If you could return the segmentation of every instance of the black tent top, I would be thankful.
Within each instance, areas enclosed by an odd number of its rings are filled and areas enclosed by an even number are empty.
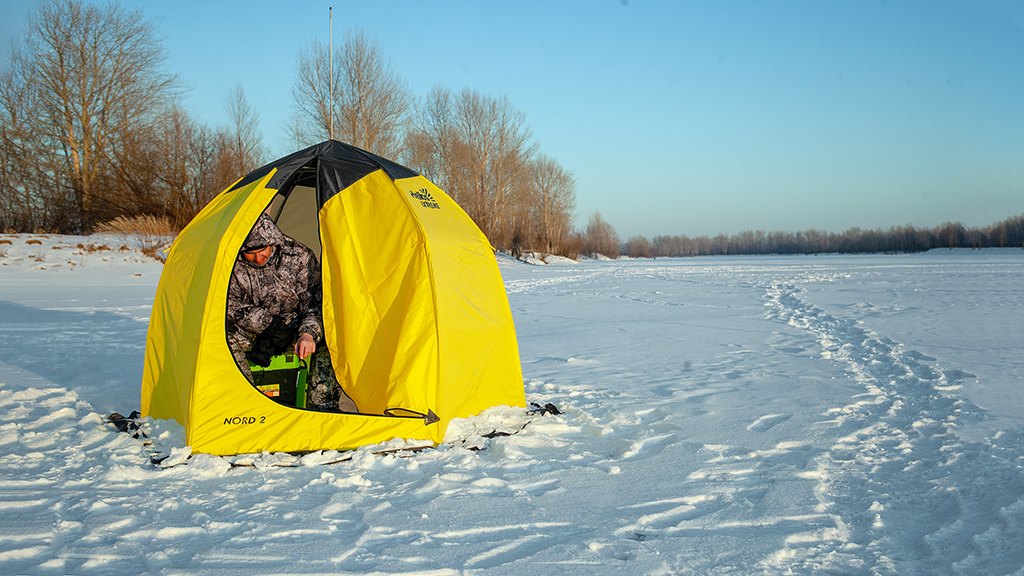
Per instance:
[[[299,184],[304,184],[317,188],[320,206],[332,196],[367,175],[377,170],[382,170],[393,180],[418,176],[417,172],[391,161],[350,145],[334,140],[328,140],[272,162],[248,174],[231,188],[236,189],[261,179],[273,170],[278,170],[267,184],[268,188],[279,190]]]

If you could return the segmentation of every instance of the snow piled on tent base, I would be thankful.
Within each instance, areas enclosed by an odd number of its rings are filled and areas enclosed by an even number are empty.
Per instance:
[[[158,469],[166,469],[188,462],[208,467],[214,458],[222,460],[224,465],[212,464],[214,468],[227,469],[244,466],[258,468],[330,465],[349,460],[364,452],[379,456],[390,454],[406,456],[434,447],[434,443],[424,440],[397,438],[351,451],[323,450],[302,453],[270,452],[224,456],[193,454],[191,448],[185,445],[185,428],[175,421],[134,416],[127,418],[116,412],[106,418],[108,424],[114,427],[114,421],[130,422],[130,429],[121,428],[122,432],[141,442],[141,451],[149,455],[150,462]],[[558,411],[550,402],[546,408],[534,403],[531,409],[503,406],[492,407],[473,417],[453,419],[450,423],[442,446],[456,447],[476,451],[485,450],[494,438],[518,434],[536,419]]]

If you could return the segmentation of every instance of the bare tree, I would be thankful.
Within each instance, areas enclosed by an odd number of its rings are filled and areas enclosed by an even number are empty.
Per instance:
[[[342,139],[360,147],[386,157],[396,157],[400,151],[402,131],[407,113],[413,102],[412,92],[406,81],[397,74],[390,60],[385,58],[378,42],[363,31],[349,31],[339,49],[342,78],[340,103],[338,109],[339,126],[338,133]]]
[[[333,85],[331,81],[330,48],[316,40],[298,54],[296,83],[292,91],[293,107],[293,121],[289,128],[296,140],[308,144],[328,138],[331,132],[331,103],[333,98],[334,137],[382,156],[393,158],[401,153],[403,129],[407,113],[413,102],[412,92],[406,81],[397,74],[391,61],[385,57],[377,40],[362,31],[350,31],[335,51]]]
[[[594,212],[589,219],[585,234],[586,236],[585,252],[591,255],[603,255],[609,258],[618,258],[620,251],[620,240],[618,235],[610,223],[604,220],[599,212]]]
[[[166,203],[168,216],[175,228],[182,229],[208,199],[202,198],[200,173],[205,166],[196,164],[194,160],[194,148],[199,140],[206,141],[205,130],[180,107],[176,106],[169,111],[158,135],[164,154],[164,163],[165,169],[162,173],[163,182],[168,192]]]
[[[417,107],[412,126],[406,137],[406,162],[444,189],[461,206],[466,195],[462,173],[466,168],[468,154],[464,143],[456,130],[454,110],[454,96],[449,88],[435,86]]]
[[[41,159],[32,152],[33,144],[37,139],[34,121],[30,112],[33,108],[32,69],[17,68],[0,78],[0,230],[33,230],[51,223],[45,216],[46,203],[43,195],[48,188],[38,177],[45,173],[39,163]],[[22,55],[15,53],[15,60],[20,59]]]
[[[629,256],[633,258],[650,258],[652,255],[652,249],[651,242],[645,237],[641,235],[633,235],[627,241],[625,247]]]
[[[122,135],[152,129],[160,112],[175,93],[177,78],[163,70],[164,53],[151,25],[143,21],[141,12],[130,12],[116,5],[101,7],[74,0],[51,0],[41,5],[37,14],[29,19],[24,39],[14,54],[9,78],[4,81],[31,87],[32,95],[19,103],[30,105],[29,109],[5,112],[4,117],[31,115],[31,154],[50,159],[53,168],[72,190],[80,219],[77,228],[88,230],[99,218],[118,211],[118,202],[106,194],[113,177],[108,166],[122,151]],[[3,105],[13,105],[13,100],[5,99]]]
[[[257,131],[251,129],[246,137],[247,118],[254,122],[252,114],[229,110],[233,123],[225,127],[211,128],[192,117],[179,106],[172,106],[167,111],[156,130],[151,133],[135,134],[125,137],[132,153],[126,155],[129,163],[124,169],[123,181],[133,183],[132,188],[140,190],[134,202],[146,213],[166,217],[174,228],[182,228],[212,199],[236,180],[257,167],[261,161],[262,145]],[[229,99],[229,109],[233,107],[239,100]],[[247,108],[243,99],[241,109]]]
[[[296,80],[292,90],[292,114],[287,130],[295,140],[298,147],[310,145],[328,138],[331,133],[331,102],[339,94],[338,83],[341,75],[335,75],[333,86],[332,81],[329,47],[318,41],[313,41],[298,53],[296,67]]]
[[[259,128],[259,114],[249,104],[241,84],[236,84],[229,93],[227,104],[229,124],[227,129],[226,138],[228,145],[227,151],[232,158],[233,167],[239,178],[262,165],[264,157],[264,153],[262,145],[262,135]]]
[[[514,224],[515,204],[522,195],[525,172],[537,146],[530,143],[531,134],[525,123],[525,114],[514,107],[508,97],[494,98],[485,97],[475,90],[463,89],[456,102],[456,121],[468,150],[471,169],[471,204],[480,216],[485,234],[498,240],[500,245],[507,246],[508,238],[499,235],[504,224]]]
[[[496,98],[488,97],[468,88],[454,95],[448,88],[435,88],[421,104],[408,139],[410,164],[433,179],[461,205],[497,247],[507,249],[530,238],[530,213],[532,209],[534,188],[530,169],[537,147],[530,142],[531,134],[525,122],[525,114],[515,108],[507,97]]]
[[[966,244],[967,232],[964,226],[959,222],[945,222],[939,227],[941,236],[945,245],[951,249]]]
[[[215,196],[244,174],[239,172],[237,158],[227,130],[214,130],[195,120],[179,107],[174,107],[159,131],[160,148],[163,152],[163,169],[161,175],[168,194],[166,201],[166,213],[174,226],[180,230]]]
[[[534,219],[538,229],[538,247],[546,252],[563,255],[564,244],[573,231],[572,224],[576,206],[576,184],[571,172],[567,171],[553,158],[540,153],[533,163],[532,170],[535,193]]]

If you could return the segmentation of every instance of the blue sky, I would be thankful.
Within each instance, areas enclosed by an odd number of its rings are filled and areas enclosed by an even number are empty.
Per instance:
[[[335,39],[354,26],[374,35],[419,97],[438,83],[456,89],[468,86],[491,96],[507,95],[524,113],[541,150],[575,173],[578,186],[578,227],[597,209],[623,236],[672,234],[711,235],[752,229],[779,230],[878,228],[907,224],[930,227],[948,220],[979,227],[1024,212],[1024,2],[770,1],[737,2],[620,0],[487,2],[415,0],[262,2],[125,0],[122,5],[142,9],[165,39],[169,67],[192,87],[185,104],[208,123],[223,123],[228,88],[239,82],[260,114],[265,141],[275,158],[293,150],[281,128],[288,113],[297,52],[312,39],[328,40],[328,6],[333,7]],[[5,47],[37,0],[5,0],[0,6],[0,39]]]

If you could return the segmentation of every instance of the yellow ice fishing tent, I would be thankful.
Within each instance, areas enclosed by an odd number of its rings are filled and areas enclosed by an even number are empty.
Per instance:
[[[142,415],[176,420],[186,428],[187,442],[194,452],[217,454],[354,448],[397,438],[442,442],[450,419],[471,416],[495,405],[526,406],[516,338],[506,293],[490,243],[466,213],[439,188],[412,170],[338,141],[327,141],[276,161],[249,174],[214,199],[179,235],[170,251],[157,290],[148,332],[141,400]],[[317,412],[283,405],[259,392],[236,366],[227,343],[225,321],[228,284],[239,250],[258,217],[266,211],[284,233],[312,249],[322,260],[324,334],[339,382],[360,408],[359,414]]]

